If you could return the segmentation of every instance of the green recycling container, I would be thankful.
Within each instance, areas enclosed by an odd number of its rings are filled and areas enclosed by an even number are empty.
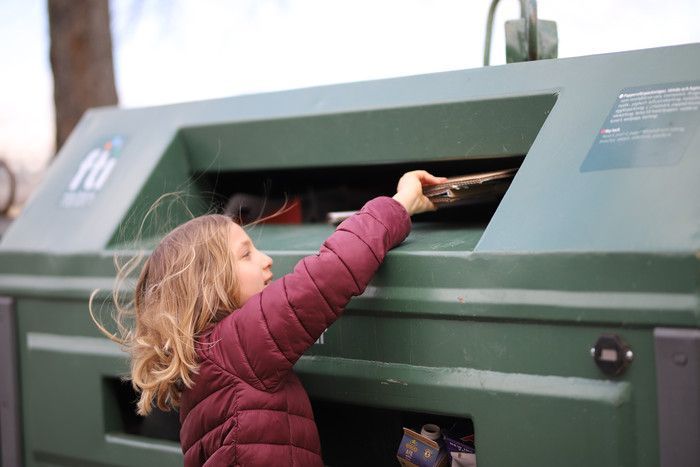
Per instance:
[[[0,452],[3,466],[163,466],[181,463],[177,413],[157,413],[144,419],[134,414],[134,391],[122,380],[128,365],[120,348],[99,334],[88,316],[88,298],[94,289],[111,290],[115,276],[113,258],[150,250],[162,234],[162,224],[176,225],[194,214],[242,208],[241,199],[298,201],[301,212],[293,224],[260,224],[250,229],[256,245],[274,258],[277,277],[291,270],[297,260],[316,251],[333,227],[325,222],[327,212],[357,209],[372,196],[392,193],[399,174],[420,167],[446,177],[516,167],[518,171],[502,198],[448,208],[415,219],[412,235],[390,254],[370,286],[295,366],[313,401],[327,465],[395,465],[404,427],[419,431],[423,423],[434,423],[446,430],[461,423],[473,430],[478,467],[536,466],[661,467],[700,466],[700,52],[700,44],[680,46],[568,59],[550,60],[139,109],[102,108],[88,111],[67,141],[41,186],[0,243]],[[164,204],[141,228],[145,213],[162,194],[179,192],[179,202]],[[107,317],[110,305],[98,295],[98,310]]]

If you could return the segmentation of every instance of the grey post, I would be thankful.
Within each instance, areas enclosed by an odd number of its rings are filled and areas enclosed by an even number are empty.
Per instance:
[[[660,461],[660,467],[696,467],[700,465],[700,394],[700,329],[691,329],[655,328],[654,333],[657,387],[657,396]]]
[[[0,297],[0,457],[0,465],[4,467],[22,466],[21,445],[18,360],[16,333],[16,321],[14,300],[8,297]]]

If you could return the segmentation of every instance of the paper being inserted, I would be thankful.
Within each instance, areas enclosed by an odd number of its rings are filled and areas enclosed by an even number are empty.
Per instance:
[[[437,208],[460,205],[482,203],[495,200],[504,194],[518,169],[513,168],[503,170],[477,173],[452,177],[442,183],[423,187],[423,194],[430,199]],[[352,215],[357,211],[339,211],[327,213],[327,222],[335,226]]]
[[[459,204],[473,204],[488,201],[504,193],[507,189],[510,182],[517,172],[517,168],[496,171],[478,173],[449,178],[445,183],[423,187],[423,194],[430,199],[436,207]]]

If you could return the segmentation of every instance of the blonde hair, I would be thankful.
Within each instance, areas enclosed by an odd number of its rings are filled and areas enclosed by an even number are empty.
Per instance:
[[[162,411],[178,407],[183,389],[193,385],[193,375],[197,372],[198,362],[195,347],[197,337],[217,322],[238,308],[238,285],[235,272],[235,260],[230,243],[232,218],[222,215],[210,214],[192,219],[176,228],[163,238],[149,257],[144,260],[144,255],[136,255],[121,265],[117,263],[117,282],[112,295],[117,333],[110,333],[94,315],[93,303],[97,290],[90,297],[90,315],[101,332],[124,347],[131,357],[130,377],[133,387],[141,394],[137,403],[137,413],[144,416],[151,412],[154,403]],[[124,304],[119,292],[138,269],[143,263],[134,291],[133,299]]]

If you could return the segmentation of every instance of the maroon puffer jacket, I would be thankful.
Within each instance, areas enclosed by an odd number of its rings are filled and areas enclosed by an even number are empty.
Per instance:
[[[308,396],[291,368],[299,358],[338,317],[352,296],[361,294],[383,260],[387,251],[404,240],[410,230],[410,220],[404,208],[391,198],[381,197],[368,202],[359,213],[342,223],[324,243],[319,253],[302,259],[291,273],[275,281],[199,339],[198,352],[201,364],[193,387],[183,392],[180,409],[181,427],[180,438],[186,466],[290,466],[307,467],[323,465],[318,434]]]

